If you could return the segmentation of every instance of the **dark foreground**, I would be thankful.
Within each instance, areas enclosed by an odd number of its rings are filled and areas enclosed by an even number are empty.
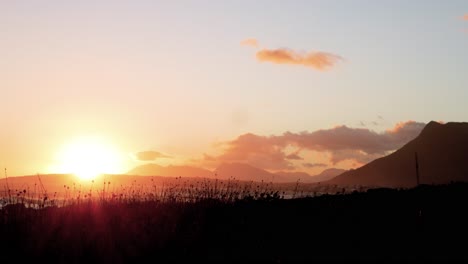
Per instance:
[[[81,263],[88,262],[114,263],[142,261],[146,263],[177,261],[186,262],[205,261],[232,261],[236,262],[263,261],[278,263],[308,260],[378,260],[382,261],[419,260],[434,260],[444,262],[448,260],[468,260],[468,184],[452,184],[444,186],[423,186],[409,190],[376,189],[363,193],[285,200],[240,201],[228,204],[213,200],[204,201],[193,204],[144,202],[130,203],[87,203],[63,208],[29,209],[19,206],[8,206],[0,211],[0,254],[2,260],[15,262],[49,260],[53,262]]]

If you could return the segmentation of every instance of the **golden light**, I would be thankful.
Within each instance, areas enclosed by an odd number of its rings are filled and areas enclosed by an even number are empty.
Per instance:
[[[97,176],[103,174],[112,174],[121,173],[122,163],[119,153],[114,147],[103,140],[95,137],[87,137],[75,140],[64,146],[64,147],[58,154],[58,158],[59,162],[58,167],[58,171],[65,173],[70,173],[75,175],[82,180],[88,180],[93,179]]]

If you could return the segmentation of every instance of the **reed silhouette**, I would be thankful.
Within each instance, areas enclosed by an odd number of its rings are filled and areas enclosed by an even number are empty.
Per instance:
[[[280,193],[271,191],[265,186],[240,187],[226,182],[206,185],[191,196],[185,197],[178,192],[186,187],[168,188],[160,194],[159,199],[149,199],[150,195],[135,191],[136,186],[129,187],[126,194],[117,196],[106,192],[110,185],[107,181],[104,188],[94,189],[86,199],[69,203],[61,207],[51,205],[35,209],[18,200],[16,204],[9,204],[0,209],[0,227],[2,258],[20,261],[46,261],[80,263],[89,261],[118,263],[149,260],[158,262],[185,261],[232,261],[236,262],[257,261],[276,262],[325,260],[329,261],[356,260],[390,261],[449,260],[468,260],[468,254],[462,242],[468,235],[466,204],[468,198],[468,184],[462,183],[434,186],[424,185],[411,189],[371,189],[361,192],[290,199],[282,199]],[[195,186],[187,187],[192,190],[198,190]]]

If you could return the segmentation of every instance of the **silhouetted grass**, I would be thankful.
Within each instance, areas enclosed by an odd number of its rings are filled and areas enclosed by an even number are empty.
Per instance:
[[[461,183],[438,186],[422,186],[410,190],[374,189],[362,192],[291,199],[282,199],[279,191],[264,183],[241,183],[233,180],[208,182],[202,180],[194,184],[179,179],[173,184],[165,186],[139,185],[135,182],[130,186],[111,189],[112,183],[103,182],[103,186],[94,185],[84,191],[72,186],[64,186],[65,200],[52,198],[44,200],[41,195],[28,195],[27,191],[19,192],[15,199],[17,203],[6,205],[0,212],[0,253],[6,260],[13,256],[16,261],[31,261],[50,260],[54,262],[106,262],[117,263],[143,261],[147,262],[188,261],[233,261],[238,262],[255,261],[280,262],[302,260],[372,260],[376,261],[423,260],[468,260],[465,241],[468,236],[468,206],[468,184]]]
[[[238,181],[233,178],[226,180],[214,180],[202,179],[195,181],[190,181],[186,180],[178,176],[174,182],[165,182],[161,185],[154,184],[152,179],[150,185],[137,184],[136,179],[128,186],[122,186],[110,190],[111,181],[104,181],[101,187],[96,184],[94,180],[90,184],[89,189],[83,189],[81,185],[78,188],[74,182],[73,186],[63,185],[63,190],[59,193],[55,192],[51,195],[45,190],[30,192],[26,190],[8,190],[17,193],[16,197],[9,195],[0,199],[0,207],[9,204],[21,204],[28,208],[33,208],[37,209],[46,207],[55,206],[62,207],[72,205],[92,202],[105,203],[117,203],[154,202],[170,203],[174,202],[189,203],[193,203],[205,200],[217,200],[221,202],[228,203],[240,200],[256,200],[263,199],[268,200],[284,198],[281,194],[279,190],[274,188],[272,183],[266,183],[242,182]]]

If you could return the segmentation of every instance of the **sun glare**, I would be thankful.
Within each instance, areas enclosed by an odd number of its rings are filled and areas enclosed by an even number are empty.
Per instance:
[[[104,141],[97,138],[80,138],[66,145],[59,153],[58,160],[59,158],[59,171],[66,173],[70,173],[75,175],[82,180],[88,180],[93,179],[98,175],[107,173],[110,174],[120,173],[121,163],[118,152],[114,147]]]

